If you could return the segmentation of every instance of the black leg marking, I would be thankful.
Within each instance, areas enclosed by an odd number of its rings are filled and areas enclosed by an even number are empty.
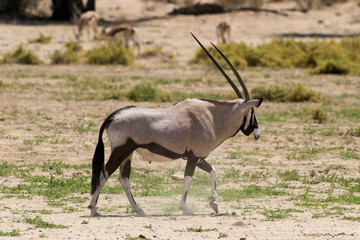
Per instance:
[[[198,167],[203,170],[209,173],[211,172],[213,168],[209,163],[204,160],[206,159],[200,159],[200,160],[197,164]]]
[[[192,156],[188,158],[185,170],[185,177],[188,176],[192,177],[193,175],[199,159],[193,156]]]
[[[121,164],[120,170],[120,174],[122,181],[129,181],[131,170],[131,160],[127,159],[125,163],[122,166]],[[131,192],[130,191],[130,195],[135,204],[136,204],[136,202]]]
[[[188,192],[186,191],[183,196],[183,199],[182,199],[185,203],[186,201],[186,200]]]
[[[126,144],[122,146],[118,147],[113,150],[111,154],[108,162],[106,163],[105,168],[108,174],[108,177],[110,177],[114,171],[118,168],[123,161],[128,158],[128,157],[137,147],[137,146],[132,140],[128,140]]]

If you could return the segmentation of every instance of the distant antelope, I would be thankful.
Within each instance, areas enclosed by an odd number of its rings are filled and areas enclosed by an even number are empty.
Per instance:
[[[215,45],[213,45],[227,63],[234,73],[244,91],[245,99],[235,84],[223,69],[198,40],[192,35],[227,80],[237,95],[237,99],[225,101],[221,101],[201,99],[185,99],[169,107],[160,109],[150,109],[131,106],[122,108],[109,115],[101,125],[92,164],[92,171],[91,190],[92,198],[89,207],[93,216],[98,215],[96,207],[100,192],[105,183],[118,167],[120,167],[120,174],[119,179],[134,212],[141,216],[145,215],[144,211],[136,204],[130,189],[129,179],[131,168],[132,155],[135,150],[148,161],[167,161],[181,158],[187,160],[184,177],[184,185],[180,205],[183,215],[194,215],[186,205],[187,194],[196,166],[210,174],[212,190],[210,197],[210,205],[214,211],[218,213],[218,201],[215,182],[216,170],[205,159],[210,153],[227,139],[236,135],[240,130],[246,135],[254,134],[255,139],[259,139],[260,135],[254,109],[260,106],[262,99],[250,100],[250,96],[245,84],[232,64]],[[106,129],[111,147],[111,154],[104,168],[104,147],[102,136]]]
[[[218,39],[222,39],[221,40],[223,44],[230,42],[230,26],[226,21],[222,21],[217,25],[216,30]]]
[[[128,48],[129,48],[129,42],[132,41],[137,47],[137,53],[139,56],[140,52],[140,46],[139,42],[135,39],[136,32],[136,28],[128,24],[122,24],[118,25],[111,27],[109,31],[106,31],[106,30],[105,26],[102,31],[102,35],[110,37],[115,38],[118,33],[122,33],[123,37],[125,41],[125,47]]]
[[[98,22],[100,19],[99,15],[96,12],[92,11],[88,11],[82,14],[81,13],[78,23],[78,32],[76,33],[75,34],[77,40],[80,40],[80,38],[82,35],[84,30],[85,30],[86,28],[88,37],[90,36],[90,29],[92,29],[94,33],[94,35],[97,35],[97,32]]]

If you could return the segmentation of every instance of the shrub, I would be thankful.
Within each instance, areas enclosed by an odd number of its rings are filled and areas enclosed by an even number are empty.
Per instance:
[[[92,49],[86,52],[86,54],[87,62],[91,64],[120,64],[129,65],[133,63],[134,57],[131,51],[120,46],[122,46],[121,40],[117,40],[119,41],[107,41],[106,44],[103,44],[96,46]]]
[[[306,101],[315,102],[321,102],[321,97],[320,93],[315,92],[306,88],[300,84],[293,84],[286,87],[281,87],[277,86],[266,88],[264,86],[260,86],[256,87],[251,90],[251,94],[253,98],[258,98],[262,97],[266,100],[276,102],[302,102]]]
[[[38,56],[34,54],[33,54],[31,50],[23,49],[25,48],[21,45],[19,45],[15,50],[14,52],[10,52],[5,54],[3,59],[3,63],[11,63],[30,64],[39,64],[43,62],[38,58]]]
[[[70,41],[71,42],[66,42],[65,45],[66,49],[70,51],[77,52],[81,51],[82,49],[81,45],[80,44],[76,42]]]
[[[248,52],[252,50],[243,42],[238,44],[234,43],[224,44],[218,46],[218,47],[227,57],[233,64],[236,68],[241,69],[246,69],[249,63],[245,60],[245,56],[249,55],[252,56],[252,54]],[[200,48],[198,48],[193,59],[189,61],[191,62],[189,63],[195,63],[208,65],[212,66],[213,64],[208,58],[204,51]],[[217,52],[213,47],[206,48],[210,53],[223,67],[227,66],[226,62],[225,61]],[[258,60],[252,60],[255,62]]]
[[[238,69],[243,69],[249,66],[259,66],[275,68],[276,67],[290,68],[295,67],[300,67],[309,69],[311,74],[360,74],[360,37],[357,38],[343,39],[339,42],[322,40],[318,40],[306,42],[300,41],[296,41],[292,39],[287,40],[275,38],[270,42],[253,47],[246,45],[244,42],[219,45],[219,48]],[[199,48],[195,53],[194,58],[189,62],[203,64],[213,64],[209,60],[204,52]],[[207,49],[221,65],[226,66],[224,61],[212,46]]]
[[[321,108],[314,108],[316,109],[312,109],[311,112],[312,119],[319,122],[320,123],[321,123],[325,122],[328,118],[327,113]]]
[[[141,82],[133,87],[126,95],[127,98],[134,101],[144,101],[161,102],[172,101],[173,98],[172,95],[167,93],[160,90],[155,86],[148,82]]]
[[[142,53],[141,56],[146,57],[158,57],[162,55],[163,54],[162,49],[162,47],[161,46],[157,46],[151,49],[149,49]]]
[[[352,129],[348,131],[348,135],[349,134],[352,136],[360,137],[360,127],[354,129]]]
[[[41,33],[40,34],[38,38],[28,40],[29,43],[41,43],[46,44],[51,42],[52,38],[52,36],[46,36]]]
[[[306,101],[315,102],[320,102],[321,100],[321,94],[308,89],[303,86],[304,85],[298,84],[292,85],[289,90],[288,100],[292,102],[302,102]]]
[[[350,71],[350,63],[349,65],[348,61],[338,60],[327,60],[329,61],[324,61],[320,63],[319,64],[317,67],[309,71],[312,73],[317,74],[348,74]]]
[[[78,62],[80,58],[79,53],[82,50],[81,45],[75,42],[67,42],[65,45],[66,49],[65,51],[55,50],[53,54],[51,56],[51,62],[54,64],[67,64],[71,63]]]

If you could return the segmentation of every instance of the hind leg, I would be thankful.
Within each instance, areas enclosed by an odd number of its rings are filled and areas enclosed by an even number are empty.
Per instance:
[[[114,172],[121,164],[135,149],[134,147],[129,145],[129,146],[125,145],[125,147],[120,147],[116,148],[112,151],[109,159],[105,166],[105,168],[103,172],[101,172],[100,177],[99,185],[97,186],[95,191],[93,195],[89,206],[87,207],[92,210],[91,211],[91,216],[97,216],[99,215],[97,211],[96,212],[96,207],[98,199],[100,192],[106,181]]]
[[[211,182],[212,190],[211,196],[209,198],[210,202],[209,203],[212,209],[217,213],[218,213],[218,200],[216,190],[216,180],[215,182],[216,176],[216,169],[209,164],[209,163],[204,160],[206,159],[202,159],[198,162],[197,166],[201,169],[209,173],[211,178]]]
[[[100,178],[100,182],[95,191],[93,195],[90,203],[88,207],[91,211],[91,216],[97,216],[101,215],[97,212],[96,207],[99,195],[101,190],[109,176],[105,169],[105,171],[103,172],[101,172]]]
[[[131,170],[131,165],[132,153],[130,156],[121,163],[120,168],[119,180],[122,185],[126,195],[131,205],[133,212],[140,216],[146,216],[146,215],[142,209],[138,206],[134,199],[130,189],[129,179]]]

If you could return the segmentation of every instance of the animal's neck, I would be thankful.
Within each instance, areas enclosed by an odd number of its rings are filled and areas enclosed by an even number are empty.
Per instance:
[[[230,137],[231,137],[238,131],[242,123],[244,118],[244,114],[240,109],[241,102],[239,101],[240,102],[236,102],[222,106],[216,108],[215,113],[215,120],[218,121],[214,123],[216,134],[216,135],[221,143]]]

